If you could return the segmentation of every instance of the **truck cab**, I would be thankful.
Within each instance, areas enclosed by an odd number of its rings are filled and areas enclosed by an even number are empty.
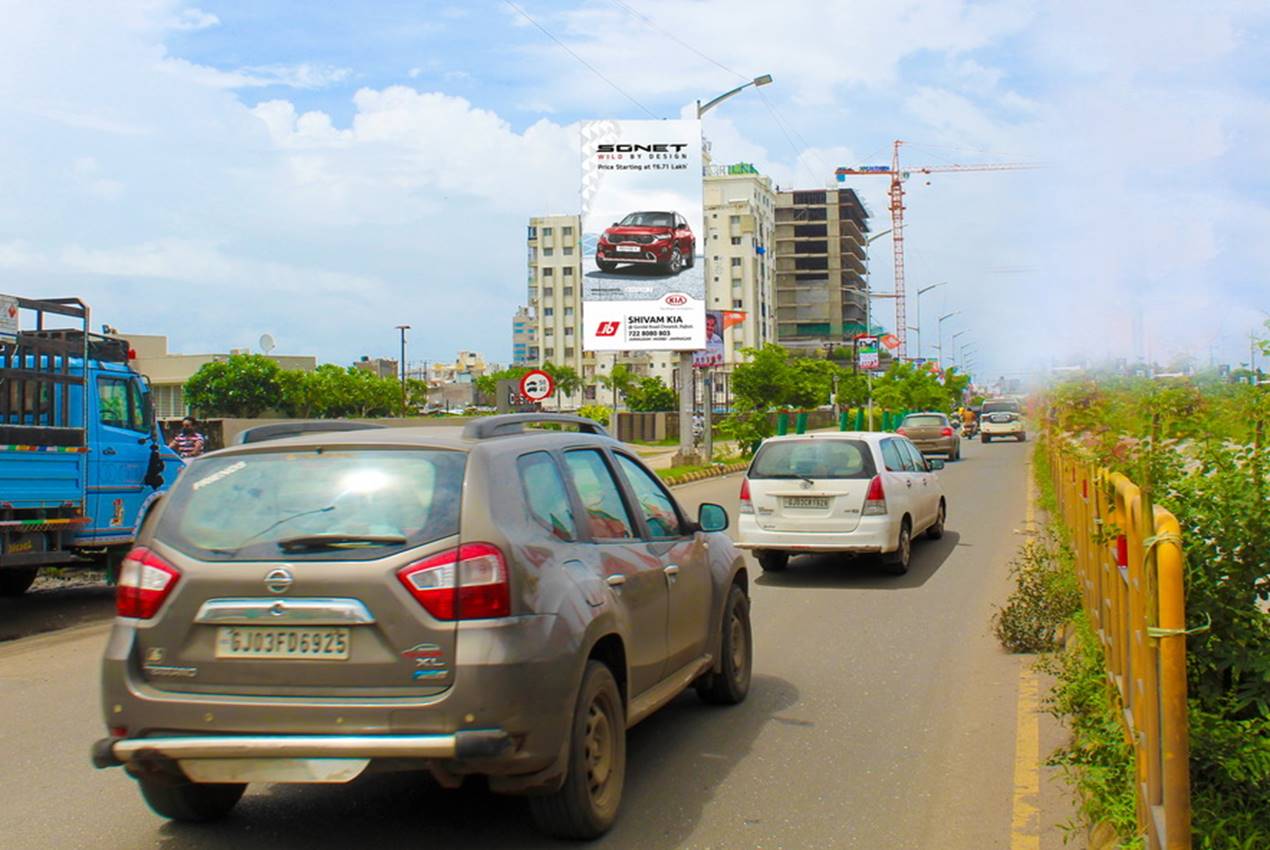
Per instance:
[[[28,589],[40,566],[96,565],[109,567],[121,560],[133,540],[137,525],[149,506],[179,473],[183,461],[159,440],[148,384],[130,365],[130,349],[126,340],[89,333],[89,307],[74,298],[40,300],[0,296],[0,348],[0,595],[17,595]]]

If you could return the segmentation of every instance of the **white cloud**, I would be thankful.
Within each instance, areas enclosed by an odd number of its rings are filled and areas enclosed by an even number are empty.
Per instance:
[[[196,8],[191,7],[180,11],[178,15],[172,20],[171,27],[176,30],[187,31],[195,31],[220,25],[220,19],[215,15]]]
[[[226,71],[207,66],[195,64],[179,58],[166,57],[158,63],[158,69],[206,87],[224,89],[255,88],[277,86],[301,89],[320,89],[348,79],[351,74],[351,69],[307,64],[252,66]]]

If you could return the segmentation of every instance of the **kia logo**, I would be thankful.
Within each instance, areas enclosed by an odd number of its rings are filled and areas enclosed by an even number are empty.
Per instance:
[[[286,569],[279,568],[271,571],[265,576],[264,581],[266,588],[273,593],[278,594],[285,593],[290,587],[294,580],[292,574]]]
[[[683,306],[688,302],[688,298],[685,294],[679,293],[672,293],[665,296],[664,301],[667,305],[674,306]]]

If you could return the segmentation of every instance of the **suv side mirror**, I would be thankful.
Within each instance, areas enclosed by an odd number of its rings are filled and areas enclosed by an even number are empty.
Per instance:
[[[717,532],[727,530],[729,523],[729,519],[725,509],[720,505],[712,503],[702,503],[698,510],[698,524],[701,530],[707,532]]]

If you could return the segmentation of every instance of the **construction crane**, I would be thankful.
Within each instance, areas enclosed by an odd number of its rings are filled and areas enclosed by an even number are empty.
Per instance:
[[[912,174],[925,174],[968,171],[1004,171],[1037,168],[1036,164],[1018,163],[922,166],[901,168],[900,159],[900,148],[904,141],[895,140],[891,166],[862,166],[855,168],[840,167],[835,170],[836,179],[842,183],[848,175],[876,176],[885,175],[891,178],[889,193],[892,222],[896,315],[896,334],[900,340],[898,355],[902,359],[907,357],[907,333],[904,270],[903,182]]]

